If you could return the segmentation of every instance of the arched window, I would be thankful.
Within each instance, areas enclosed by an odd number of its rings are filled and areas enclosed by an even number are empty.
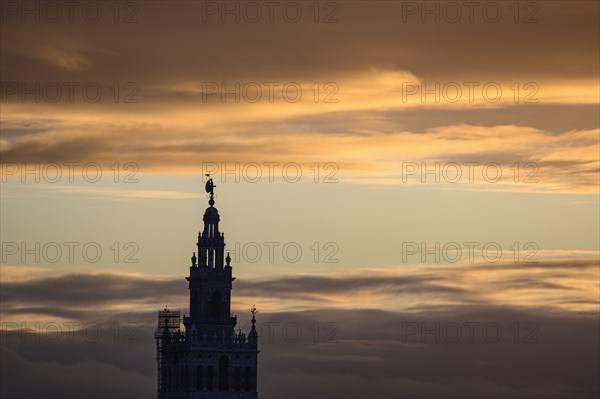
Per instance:
[[[203,388],[202,380],[203,376],[203,366],[199,365],[196,369],[196,390],[202,390]]]
[[[229,390],[229,360],[227,356],[222,356],[219,360],[219,387],[218,387],[220,391],[225,391]]]
[[[212,391],[213,389],[213,366],[207,366],[207,390]]]
[[[245,391],[250,392],[254,391],[253,390],[253,385],[251,368],[249,367],[245,367]]]
[[[224,307],[223,301],[222,300],[222,296],[220,291],[214,291],[211,298],[211,304],[210,315],[215,317],[219,316],[223,316],[222,310]]]
[[[241,391],[241,368],[239,367],[235,367],[234,384],[234,390],[237,391]]]

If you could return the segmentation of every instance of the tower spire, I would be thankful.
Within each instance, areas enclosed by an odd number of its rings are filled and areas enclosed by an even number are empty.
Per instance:
[[[252,314],[252,318],[251,322],[252,324],[250,332],[248,336],[248,338],[249,342],[256,345],[258,342],[258,335],[255,324],[256,324],[256,319],[255,317],[258,312],[257,308],[253,305],[252,309],[250,310]]]
[[[220,219],[218,211],[214,206],[214,189],[216,186],[209,174],[205,174],[208,178],[205,187],[206,192],[210,195],[209,206],[205,211],[203,219],[204,223],[203,231],[199,233],[197,247],[198,245],[198,266],[218,270],[223,270],[224,264],[224,235],[219,230],[219,221]]]

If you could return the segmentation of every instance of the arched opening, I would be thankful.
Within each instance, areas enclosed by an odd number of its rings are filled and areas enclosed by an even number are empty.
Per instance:
[[[220,391],[225,391],[229,390],[229,360],[227,356],[221,356],[219,363],[219,385],[218,387]]]
[[[254,391],[253,390],[253,387],[252,372],[250,367],[245,367],[245,391],[250,392]]]
[[[241,367],[235,367],[234,382],[234,390],[237,391],[241,391]]]
[[[203,388],[203,366],[199,365],[196,369],[196,390],[202,390]]]
[[[212,391],[213,389],[213,366],[207,366],[207,390]]]
[[[220,291],[214,291],[211,298],[210,315],[214,317],[223,316],[222,311],[224,305],[222,300],[222,296]]]

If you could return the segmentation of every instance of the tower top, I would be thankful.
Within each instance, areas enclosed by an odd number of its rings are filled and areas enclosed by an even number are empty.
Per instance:
[[[214,204],[214,189],[216,186],[213,182],[212,178],[210,178],[210,174],[204,174],[209,178],[206,183],[205,188],[206,192],[210,194],[209,205],[212,207]]]
[[[203,268],[207,267],[212,270],[224,272],[224,246],[225,248],[224,235],[219,230],[219,224],[220,218],[218,210],[214,205],[214,190],[215,186],[209,173],[204,175],[208,177],[205,187],[206,192],[210,195],[209,206],[205,210],[203,218],[204,226],[203,231],[199,232],[197,245],[198,247],[198,258],[193,254],[192,259],[191,271],[198,272]]]

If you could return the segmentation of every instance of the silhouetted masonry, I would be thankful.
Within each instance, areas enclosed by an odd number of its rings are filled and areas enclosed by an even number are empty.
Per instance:
[[[158,399],[241,399],[258,398],[257,383],[258,337],[255,326],[256,309],[252,308],[252,327],[247,336],[239,330],[237,334],[234,330],[238,318],[230,312],[232,284],[233,280],[229,254],[224,258],[224,234],[219,231],[219,214],[214,205],[213,181],[209,179],[205,188],[210,194],[209,206],[204,213],[204,230],[198,234],[198,259],[195,253],[191,259],[189,277],[190,305],[189,316],[183,316],[184,330],[180,329],[180,312],[166,309],[158,313],[158,327],[155,335],[157,346],[158,378]]]

